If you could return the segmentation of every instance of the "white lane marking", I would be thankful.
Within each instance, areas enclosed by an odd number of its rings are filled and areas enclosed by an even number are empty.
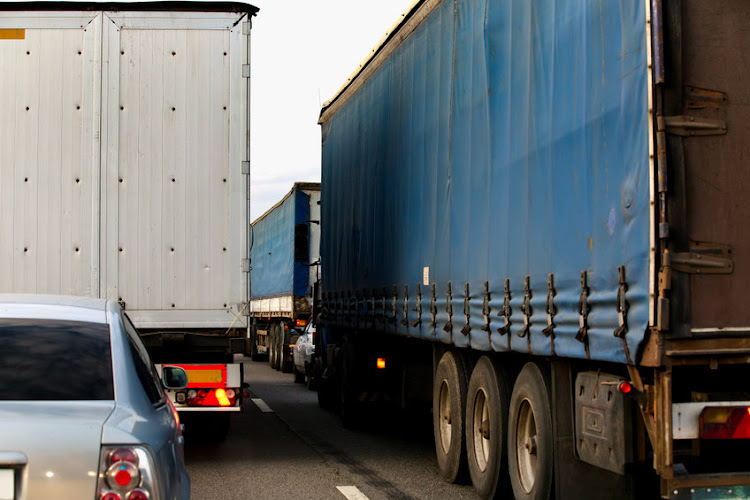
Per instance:
[[[274,412],[262,399],[258,398],[252,398],[251,400],[262,412],[267,413],[272,413]]]
[[[349,500],[368,500],[370,499],[355,486],[337,486],[336,488]]]

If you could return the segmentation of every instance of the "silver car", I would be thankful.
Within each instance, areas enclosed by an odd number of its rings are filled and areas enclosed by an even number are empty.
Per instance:
[[[183,459],[183,438],[177,414],[163,391],[163,387],[184,388],[188,377],[182,368],[168,367],[163,371],[164,381],[157,374],[135,328],[116,302],[73,297],[26,295],[0,295],[0,499],[94,498],[98,500],[165,500],[190,498],[190,483]]]

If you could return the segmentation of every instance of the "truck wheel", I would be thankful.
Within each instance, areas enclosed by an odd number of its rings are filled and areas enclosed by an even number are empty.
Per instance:
[[[291,354],[289,346],[291,342],[291,332],[285,328],[282,327],[282,332],[281,337],[282,343],[280,351],[281,355],[281,359],[280,368],[282,372],[287,373],[291,373],[294,365],[293,360],[290,360]]]
[[[280,356],[281,358],[280,347],[281,342],[280,339],[280,328],[278,324],[274,324],[272,328],[273,328],[273,337],[272,341],[274,361],[272,367],[276,370],[280,370]]]
[[[464,421],[464,412],[466,405],[468,380],[467,365],[464,355],[449,350],[441,358],[436,371],[433,386],[433,418],[434,436],[438,465],[441,476],[448,482],[454,482],[466,476]]]
[[[295,364],[293,369],[294,375],[294,382],[297,383],[304,383],[305,381],[305,375],[302,371],[301,373]]]
[[[487,356],[483,356],[474,368],[469,381],[467,400],[465,425],[468,466],[474,488],[481,499],[495,498],[505,492],[507,484],[507,474],[502,474],[506,464],[505,444],[507,433],[508,410],[511,387],[505,370]]]
[[[546,499],[550,497],[552,487],[553,467],[553,445],[552,420],[547,379],[540,366],[534,363],[527,363],[521,371],[515,383],[510,403],[510,413],[508,425],[508,462],[511,485],[516,499]]]
[[[258,351],[258,342],[257,327],[253,326],[251,329],[250,346],[250,356],[253,361],[259,361],[262,359],[262,355]]]
[[[351,341],[346,339],[343,343],[340,353],[341,364],[340,367],[340,405],[339,409],[342,422],[345,428],[355,429],[359,427],[361,422],[361,404],[358,398],[358,386],[356,374],[354,368],[356,364],[354,348]]]
[[[269,365],[273,368],[275,368],[276,360],[276,332],[275,325],[271,325],[268,329],[267,340],[267,348],[269,355]]]
[[[305,378],[308,391],[309,390],[315,390],[317,387],[315,380],[314,372],[314,368],[310,364],[306,364],[305,369]]]

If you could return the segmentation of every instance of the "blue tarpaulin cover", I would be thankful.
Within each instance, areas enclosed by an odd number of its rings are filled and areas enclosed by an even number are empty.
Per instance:
[[[251,251],[251,299],[255,299],[285,295],[306,296],[309,271],[304,262],[296,262],[294,256],[295,226],[309,221],[309,196],[302,190],[295,187],[280,203],[253,223],[253,245]]]
[[[573,357],[586,358],[585,343],[575,337],[580,333],[581,275],[585,270],[588,282],[588,340],[591,359],[626,362],[624,343],[613,334],[620,325],[617,308],[618,289],[625,293],[628,347],[632,359],[649,323],[650,178],[648,33],[645,1],[543,0],[444,0],[338,110],[321,118],[323,141],[321,263],[328,269],[322,286],[330,310],[355,293],[366,299],[356,304],[363,316],[376,310],[370,330],[427,338],[481,350],[511,350],[551,355]],[[499,332],[507,318],[502,317],[506,278],[510,285],[510,335]],[[553,274],[553,335],[547,336],[548,275]],[[436,290],[436,325],[432,326],[430,287],[423,284],[425,277]],[[421,324],[412,326],[417,319],[417,283],[421,284]],[[484,281],[489,282],[489,310],[485,307]],[[525,299],[530,308],[528,331],[523,307]],[[619,283],[618,268],[623,267],[625,287]],[[448,282],[452,284],[452,301],[447,300]],[[403,307],[405,285],[408,289],[407,307]],[[490,329],[483,331],[487,311]],[[446,328],[452,307],[451,327]]]

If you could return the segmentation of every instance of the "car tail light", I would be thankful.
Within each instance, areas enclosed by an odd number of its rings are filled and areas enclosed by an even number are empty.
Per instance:
[[[119,447],[102,447],[100,458],[98,488],[99,493],[98,500],[148,500],[153,497],[154,486],[154,466],[150,454],[143,446],[121,446]]]
[[[303,319],[297,319],[296,322],[296,326],[299,327],[303,327],[307,325],[307,320]]]
[[[750,407],[744,406],[708,406],[701,412],[699,421],[700,429],[700,437],[703,439],[750,439]]]
[[[386,365],[386,362],[385,358],[377,358],[376,363],[377,370],[378,369],[385,369]]]
[[[235,389],[228,389],[219,388],[215,389],[200,389],[196,391],[188,391],[187,406],[198,407],[214,407],[218,406],[225,407],[234,406],[236,402],[237,392]]]
[[[144,490],[136,489],[129,493],[127,497],[127,500],[149,500],[148,492],[147,494]]]

